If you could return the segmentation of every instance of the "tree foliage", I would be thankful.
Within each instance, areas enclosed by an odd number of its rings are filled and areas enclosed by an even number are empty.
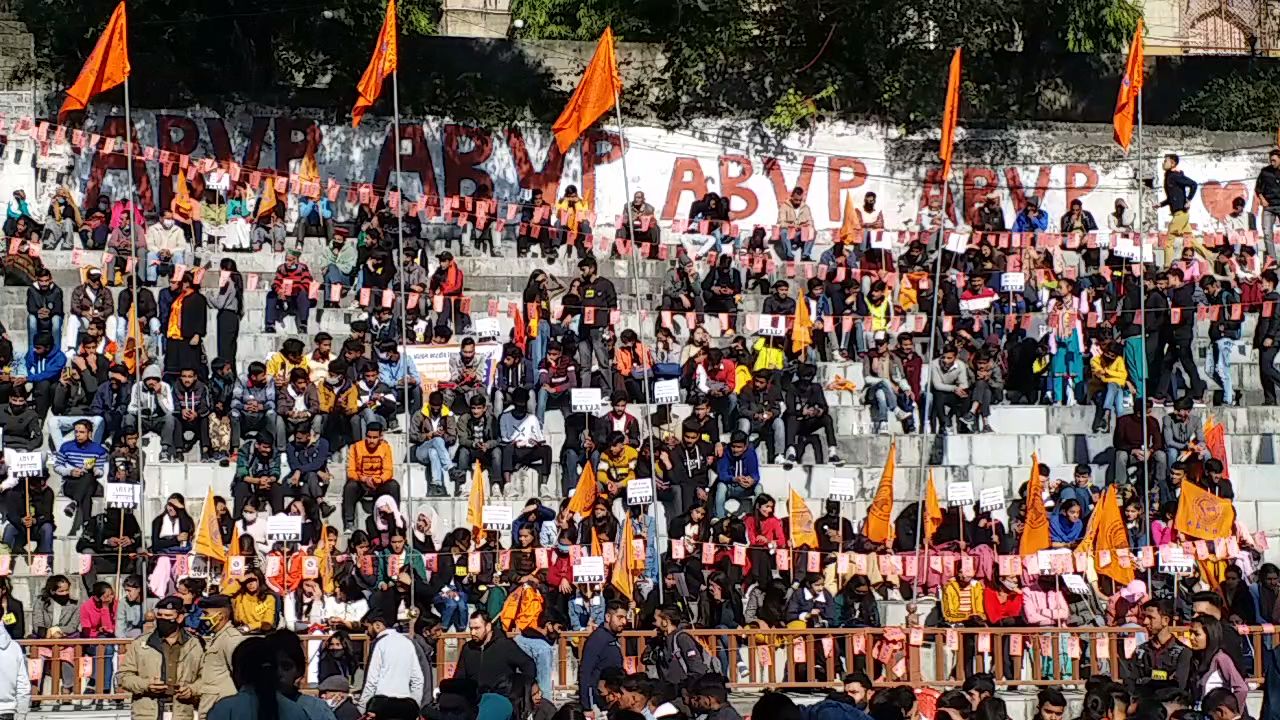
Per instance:
[[[1179,121],[1209,130],[1274,132],[1280,115],[1280,68],[1270,65],[1234,72],[1208,81],[1197,91],[1188,96],[1175,117]]]

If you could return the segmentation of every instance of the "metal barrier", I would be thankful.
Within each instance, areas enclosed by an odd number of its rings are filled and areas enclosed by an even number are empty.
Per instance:
[[[803,689],[832,686],[847,672],[863,671],[879,685],[908,685],[928,682],[935,687],[960,686],[970,672],[993,672],[998,686],[1080,687],[1090,675],[1104,673],[1119,678],[1145,633],[1140,627],[1021,628],[893,628],[695,629],[686,631],[715,658],[735,689],[773,688]],[[33,680],[33,702],[108,701],[127,700],[128,693],[96,691],[104,685],[107,663],[124,655],[131,641],[118,639],[63,639],[55,640],[23,640]],[[577,688],[577,663],[587,632],[562,633],[556,645],[553,675],[557,691]],[[1273,642],[1280,633],[1275,627],[1240,627],[1252,665],[1246,679],[1258,683],[1263,679],[1263,644],[1268,631]],[[654,632],[627,631],[620,638],[626,672],[643,672]],[[453,676],[458,656],[469,636],[461,633],[441,635],[437,642],[436,680]],[[304,647],[328,639],[327,635],[303,635]],[[369,645],[366,636],[354,636],[367,662]],[[85,692],[91,681],[95,690]]]

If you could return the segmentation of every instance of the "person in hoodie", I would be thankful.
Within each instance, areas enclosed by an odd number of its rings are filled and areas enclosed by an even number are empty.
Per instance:
[[[136,418],[140,417],[140,433],[144,436],[148,433],[155,433],[159,435],[162,446],[162,458],[172,462],[174,452],[173,441],[175,420],[173,395],[171,386],[162,380],[160,368],[153,364],[147,366],[142,373],[142,382],[133,384],[127,414]]]
[[[66,364],[66,356],[56,345],[53,336],[48,334],[37,334],[34,339],[26,355],[25,361],[27,381],[31,386],[37,414],[42,418],[46,415],[52,403],[53,390],[59,379]]]
[[[451,409],[444,404],[444,394],[437,389],[429,395],[427,405],[419,412],[414,414],[410,429],[410,439],[413,446],[412,456],[418,463],[430,468],[430,481],[428,487],[428,497],[447,497],[445,481],[455,466],[452,458],[458,435],[457,423]]]
[[[81,576],[86,588],[96,583],[99,574],[112,575],[132,573],[136,568],[136,561],[142,549],[142,533],[140,525],[133,513],[118,507],[108,507],[102,512],[92,516],[85,522],[82,535],[76,544],[76,552],[92,554],[91,571]]]
[[[333,476],[328,470],[328,461],[331,454],[328,441],[304,425],[296,428],[286,448],[286,453],[289,469],[282,482],[286,496],[309,498],[319,503],[322,515],[327,515],[332,512],[332,507],[322,501],[326,494]]]
[[[27,452],[39,450],[43,442],[43,429],[40,416],[28,404],[26,387],[17,384],[10,393],[8,403],[0,408],[0,427],[4,448]]]
[[[64,368],[52,390],[51,416],[49,424],[50,439],[55,450],[64,441],[74,422],[82,418],[90,421],[94,427],[94,436],[100,443],[104,437],[103,418],[92,414],[91,405],[99,386],[108,379],[109,361],[105,356],[98,354],[94,348],[96,342],[85,333],[79,340],[77,353]]]
[[[35,337],[42,333],[49,333],[53,337],[61,338],[65,314],[63,289],[55,284],[51,272],[46,268],[42,268],[36,272],[35,284],[27,289],[26,301],[28,337]]]
[[[131,391],[131,374],[126,366],[114,363],[108,370],[107,381],[99,385],[90,404],[90,415],[102,419],[103,435],[118,440],[122,433]]]
[[[9,634],[4,627],[0,625],[0,718],[7,718],[13,720],[25,720],[30,710],[31,684],[25,651]]]
[[[233,448],[239,447],[247,432],[251,432],[258,436],[273,434],[276,403],[276,386],[269,378],[265,364],[255,361],[248,365],[246,376],[238,382],[233,394],[231,414],[232,422],[232,431],[231,444]]]
[[[533,467],[537,469],[539,486],[548,485],[552,464],[551,459],[552,455],[541,425],[536,416],[529,412],[529,389],[521,387],[512,392],[512,405],[500,416],[499,423],[503,455],[503,478],[499,490],[509,488],[512,493],[518,490],[510,484],[514,472],[520,468]]]
[[[172,436],[170,440],[170,453],[182,453],[181,448],[185,447],[184,434],[190,430],[198,440],[201,450],[201,462],[213,462],[213,453],[209,429],[209,417],[211,411],[207,386],[198,379],[195,368],[183,368],[178,375],[178,381],[173,387],[173,402],[174,406]],[[162,455],[161,462],[180,460],[176,454],[167,458]]]
[[[277,446],[284,446],[298,429],[306,429],[310,432],[319,432],[324,419],[319,415],[319,394],[315,385],[311,383],[308,370],[301,367],[296,367],[289,371],[287,383],[277,389],[275,431]]]
[[[58,447],[54,457],[54,470],[62,479],[62,493],[72,501],[65,511],[73,517],[72,534],[77,533],[92,511],[92,498],[102,490],[99,481],[106,476],[108,455],[106,449],[92,438],[92,425],[86,420],[77,420],[73,428],[73,436]]]
[[[470,638],[460,650],[454,678],[473,681],[482,693],[490,692],[505,694],[510,688],[512,675],[523,674],[534,681],[537,677],[537,669],[533,659],[505,634],[500,624],[495,624],[485,611],[479,610],[471,614],[468,626]]]
[[[276,450],[273,434],[263,433],[254,440],[246,442],[239,450],[232,488],[234,515],[241,516],[250,498],[256,498],[260,507],[269,503],[272,513],[279,513],[284,511],[285,489],[281,481],[280,455]]]
[[[55,528],[53,491],[47,486],[47,473],[23,478],[9,476],[0,486],[0,502],[7,524],[4,530],[3,541],[13,556],[25,554],[28,543],[34,540],[37,554],[52,554]],[[8,592],[0,593],[0,598],[8,600]]]

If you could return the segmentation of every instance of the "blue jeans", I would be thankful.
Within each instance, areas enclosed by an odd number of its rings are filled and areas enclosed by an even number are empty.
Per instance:
[[[428,466],[431,470],[431,486],[438,488],[443,488],[447,473],[452,470],[454,466],[449,449],[443,437],[435,437],[428,441],[420,444],[414,449],[414,459],[421,464]]]
[[[94,663],[95,667],[92,675],[89,676],[88,681],[96,684],[97,676],[102,675],[102,687],[95,687],[95,693],[104,695],[113,692],[114,657],[117,649],[112,645],[101,645],[102,654]],[[84,655],[97,658],[99,646],[87,645],[84,648]]]
[[[330,264],[327,268],[324,275],[321,302],[330,302],[331,285],[339,285],[349,289],[352,284],[352,280],[350,276],[342,272],[336,265]]]
[[[68,440],[74,429],[74,424],[80,420],[88,420],[92,425],[92,437],[95,442],[101,443],[105,433],[105,422],[102,416],[51,416],[48,426],[50,438],[55,452]]]
[[[145,277],[148,282],[153,283],[157,281],[159,274],[159,269],[158,265],[152,263],[158,263],[160,259],[159,253],[148,251],[146,255]],[[185,254],[181,251],[172,252],[171,258],[168,262],[173,265],[185,264]]]
[[[750,488],[745,489],[736,483],[732,482],[732,478],[727,478],[728,482],[716,482],[714,500],[715,513],[714,517],[720,518],[725,516],[725,504],[728,499],[752,500],[762,492],[761,483],[757,482]],[[744,507],[745,510],[750,510],[750,507]]]
[[[537,391],[536,414],[539,422],[543,422],[545,418],[545,413],[551,397],[551,394],[544,388],[540,387]],[[565,397],[563,393],[557,395],[557,398]],[[565,409],[569,408],[566,403]]]
[[[469,618],[468,607],[468,599],[466,593],[456,590],[458,598],[452,599],[442,592],[436,596],[433,604],[441,618],[441,625],[445,632],[462,632],[466,630]]]
[[[1213,342],[1210,353],[1206,354],[1204,373],[1210,378],[1219,383],[1223,392],[1223,403],[1227,405],[1232,404],[1234,397],[1230,370],[1231,364],[1231,354],[1233,350],[1234,341],[1228,338],[1221,338]]]
[[[51,315],[49,319],[50,333],[56,342],[61,342],[62,336],[63,316],[59,315]],[[27,320],[28,338],[29,343],[38,333],[39,320],[33,315],[29,315]]]
[[[871,417],[873,423],[885,423],[888,419],[889,411],[897,407],[897,397],[892,387],[886,382],[879,382],[870,386],[867,391],[868,398],[871,406]]]
[[[51,555],[53,551],[54,528],[51,523],[43,523],[31,527],[31,538],[36,541],[36,549],[35,554],[44,555]],[[10,549],[12,555],[25,554],[25,545],[27,537],[25,527],[9,523],[5,528],[3,535],[3,541]]]
[[[1117,419],[1124,414],[1123,401],[1125,393],[1124,389],[1120,386],[1113,383],[1107,383],[1105,389],[1094,394],[1094,400],[1099,406],[1102,411],[1112,411],[1112,417]]]
[[[550,327],[550,321],[539,320],[537,333],[529,338],[528,353],[528,370],[530,378],[537,378],[539,364],[545,357],[551,336]]]
[[[547,642],[528,638],[518,634],[513,637],[514,643],[533,659],[536,669],[536,679],[539,687],[545,695],[550,695],[553,688],[553,669],[555,665],[556,655],[555,648]]]
[[[782,228],[778,245],[779,254],[785,262],[797,259],[793,250],[793,243],[800,240],[802,236],[801,228]],[[816,239],[816,233],[810,235],[810,240],[803,241],[801,257],[805,259],[811,258]]]

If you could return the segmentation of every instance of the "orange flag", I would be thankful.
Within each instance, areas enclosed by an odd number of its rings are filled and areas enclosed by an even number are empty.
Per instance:
[[[596,499],[598,491],[597,478],[589,458],[583,465],[579,480],[567,508],[572,513],[579,519],[588,515]]]
[[[1043,479],[1040,475],[1037,455],[1033,454],[1031,465],[1031,474],[1027,490],[1024,527],[1019,546],[1019,555],[1029,555],[1050,548],[1051,543],[1048,519],[1043,496]]]
[[[383,24],[376,43],[372,57],[357,87],[358,97],[352,111],[352,127],[358,126],[366,110],[373,106],[380,95],[385,78],[395,72],[398,66],[396,9],[395,0],[388,0]]]
[[[924,508],[925,544],[929,542],[936,531],[941,525],[943,521],[943,512],[939,502],[933,475],[933,471],[931,467],[930,469],[926,487]]]
[[[191,198],[187,179],[184,171],[180,169],[177,176],[174,189],[175,195],[175,204],[177,208],[187,213],[191,212],[192,208]]]
[[[1225,437],[1225,426],[1214,418],[1210,417],[1205,420],[1203,433],[1206,445],[1213,458],[1217,459],[1223,463],[1224,477],[1230,478],[1229,467]]]
[[[805,283],[798,283],[797,294],[797,303],[796,314],[792,331],[792,352],[797,354],[803,351],[812,344],[812,327],[813,323],[810,314]]]
[[[1220,498],[1190,482],[1183,482],[1174,524],[1175,530],[1198,539],[1211,540],[1230,537],[1233,533],[1234,513],[1232,503],[1229,499]]]
[[[1144,79],[1143,25],[1140,19],[1131,43],[1125,73],[1122,79],[1113,116],[1114,136],[1117,143],[1127,152],[1129,149],[1138,113],[1140,97]]]
[[[788,507],[791,542],[793,547],[805,547],[816,548],[818,544],[818,539],[815,529],[813,514],[797,491],[792,487],[789,491]]]
[[[467,510],[467,521],[473,527],[473,532],[477,533],[483,529],[483,508],[485,504],[485,494],[483,473],[481,463],[477,460],[474,464],[472,480],[472,485],[470,489]]]
[[[231,575],[231,557],[240,555],[239,548],[241,535],[238,522],[233,527],[232,537],[224,564],[221,582],[221,587],[226,588],[231,581],[236,579]]]
[[[838,239],[841,244],[851,245],[860,243],[861,222],[854,205],[851,194],[846,195],[843,213],[842,224],[838,232]]]
[[[265,217],[275,210],[277,203],[277,197],[275,191],[274,177],[268,176],[264,183],[264,189],[259,201],[255,216],[257,218]]]
[[[207,490],[205,501],[202,507],[194,538],[193,550],[195,554],[225,563],[227,559],[227,552],[221,541],[221,531],[218,524],[212,487]]]
[[[94,49],[86,61],[76,81],[67,91],[67,96],[58,113],[58,122],[62,122],[67,114],[73,111],[84,110],[93,97],[126,81],[131,71],[128,55],[127,38],[127,22],[125,4],[122,0],[114,10]]]
[[[590,554],[593,556],[602,556],[603,554],[602,544],[594,525],[592,526],[591,543],[591,550]]]
[[[633,548],[634,535],[633,524],[630,518],[626,517],[623,521],[622,533],[610,582],[619,592],[631,600],[635,600],[635,573],[636,567],[635,554]]]
[[[1133,581],[1134,575],[1132,564],[1128,567],[1122,567],[1115,551],[1130,548],[1128,535],[1118,502],[1115,485],[1110,485],[1106,490],[1099,504],[1093,511],[1082,542],[1075,552],[1080,553],[1092,554],[1096,557],[1100,551],[1110,551],[1112,560],[1105,567],[1099,566],[1097,571],[1123,586]]]
[[[954,135],[958,117],[960,97],[961,62],[961,49],[956,47],[950,64],[947,94],[942,122],[939,157],[943,162],[943,171],[942,180],[944,184],[949,180],[954,150]]]
[[[894,494],[893,488],[896,459],[896,442],[891,442],[888,454],[884,465],[880,483],[868,512],[868,516],[865,524],[864,535],[872,542],[887,545],[891,544],[893,537],[892,515]]]
[[[614,38],[611,28],[606,28],[599,41],[593,56],[567,105],[553,125],[556,142],[561,152],[567,151],[588,128],[613,107],[622,90],[622,84],[615,53]]]

